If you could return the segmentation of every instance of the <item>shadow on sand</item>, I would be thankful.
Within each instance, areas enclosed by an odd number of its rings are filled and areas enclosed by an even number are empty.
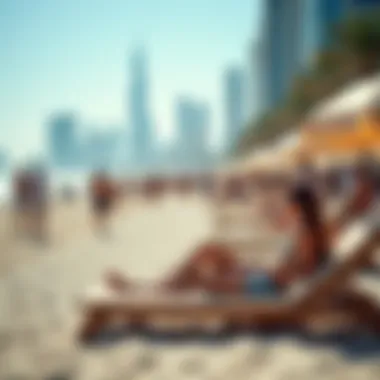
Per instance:
[[[241,331],[237,332],[211,333],[199,332],[175,333],[164,333],[151,330],[135,331],[128,329],[112,329],[114,330],[105,331],[89,341],[83,343],[86,348],[95,349],[99,349],[131,339],[139,339],[154,344],[163,345],[179,345],[193,343],[208,345],[219,345],[228,344],[241,338],[275,344],[280,341],[287,339],[297,342],[306,347],[323,347],[335,349],[351,360],[355,360],[368,359],[372,357],[380,357],[380,337],[371,334],[361,333],[331,334],[319,337],[291,331],[273,332]]]

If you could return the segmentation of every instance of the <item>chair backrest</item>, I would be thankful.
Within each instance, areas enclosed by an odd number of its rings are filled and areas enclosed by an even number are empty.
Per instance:
[[[367,259],[372,253],[378,242],[380,214],[377,210],[371,210],[367,215],[352,223],[342,232],[336,241],[332,250],[333,256],[330,263],[320,269],[312,276],[305,281],[302,281],[296,284],[289,289],[289,298],[300,303],[306,305],[330,294],[345,283],[355,271],[360,269],[366,263]]]

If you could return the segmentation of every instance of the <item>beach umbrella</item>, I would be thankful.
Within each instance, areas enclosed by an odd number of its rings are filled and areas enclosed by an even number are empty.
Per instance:
[[[304,149],[314,155],[328,155],[332,156],[339,155],[355,156],[364,151],[380,150],[380,124],[372,115],[366,114],[360,116],[348,125],[333,126],[329,128],[322,128],[308,129],[307,127],[303,133],[303,139]]]
[[[380,150],[380,123],[379,112],[380,86],[380,75],[360,81],[347,87],[326,101],[323,102],[309,113],[302,128],[302,137],[304,150],[309,152],[314,156],[326,156],[332,158],[338,156],[354,157],[364,151]]]
[[[378,107],[380,92],[380,74],[368,78],[353,82],[325,100],[316,105],[307,115],[307,119],[322,123],[325,122],[330,123],[335,120],[354,118],[365,111]]]
[[[270,145],[261,148],[248,155],[243,165],[245,171],[251,172],[258,171],[280,171],[289,170],[293,168],[296,162],[297,154],[298,156],[301,141],[299,133],[292,133],[283,136],[275,142]]]

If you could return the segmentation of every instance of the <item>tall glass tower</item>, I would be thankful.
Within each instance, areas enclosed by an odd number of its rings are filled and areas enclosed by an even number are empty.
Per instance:
[[[149,94],[149,82],[147,64],[147,59],[143,50],[139,49],[132,54],[130,60],[130,69],[129,106],[132,146],[135,163],[145,165],[149,163],[150,159],[152,133],[150,112],[149,103],[150,105]]]
[[[208,152],[208,140],[210,129],[210,110],[206,103],[199,102],[189,97],[181,97],[177,100],[175,113],[177,132],[177,149],[176,156],[182,169],[200,168],[206,163],[206,159]]]
[[[229,67],[225,73],[224,88],[225,120],[225,128],[226,148],[229,149],[236,141],[243,127],[244,121],[245,92],[244,83],[244,75],[242,70],[237,67]]]
[[[264,98],[264,108],[270,108],[281,102],[289,89],[292,81],[297,73],[300,69],[302,62],[303,35],[305,5],[305,1],[301,0],[284,1],[282,0],[266,0],[264,4],[264,18],[262,34],[263,47],[262,49],[263,59],[261,65],[261,72],[263,80],[262,85],[262,95]]]
[[[79,155],[78,128],[78,123],[74,114],[68,113],[60,113],[53,116],[48,123],[48,141],[50,158],[54,166],[59,167],[69,167],[77,164],[80,158]]]

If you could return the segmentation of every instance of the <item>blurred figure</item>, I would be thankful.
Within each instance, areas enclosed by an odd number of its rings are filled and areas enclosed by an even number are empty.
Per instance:
[[[26,235],[30,227],[30,222],[27,217],[27,211],[29,202],[30,204],[29,195],[29,179],[26,171],[19,170],[15,175],[13,179],[13,201],[14,231],[17,236],[22,236]]]
[[[41,241],[45,240],[47,236],[48,195],[48,189],[46,176],[42,171],[22,170],[16,174],[14,181],[14,212],[15,224],[14,222],[15,233],[19,236],[26,236]]]
[[[48,223],[49,199],[48,182],[46,173],[42,170],[35,170],[33,176],[33,181],[35,193],[34,192],[35,202],[34,214],[35,226],[35,235],[38,240],[42,241],[46,241],[47,237]]]
[[[107,231],[107,225],[108,219],[115,202],[116,196],[116,190],[110,178],[106,174],[102,172],[94,175],[91,182],[90,189],[92,208],[96,230],[103,233]]]

